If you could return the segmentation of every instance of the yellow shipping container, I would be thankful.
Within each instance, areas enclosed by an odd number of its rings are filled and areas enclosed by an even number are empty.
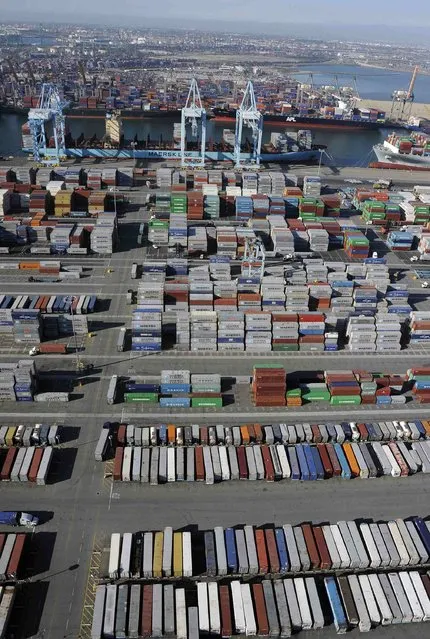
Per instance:
[[[154,542],[153,567],[153,578],[162,578],[162,566],[163,546],[164,536],[163,532],[156,532]]]
[[[7,446],[13,446],[13,439],[17,428],[16,426],[12,426],[8,428],[5,439],[5,442]]]
[[[183,577],[183,555],[182,532],[175,532],[173,542],[173,571],[175,577]]]

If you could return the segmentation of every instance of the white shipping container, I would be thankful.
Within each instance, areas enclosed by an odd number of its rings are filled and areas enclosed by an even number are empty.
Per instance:
[[[124,447],[124,451],[122,467],[122,473],[121,477],[124,482],[131,482],[131,469],[133,452],[133,448],[129,446]]]
[[[233,609],[234,621],[235,629],[237,634],[246,634],[246,624],[243,606],[241,584],[239,581],[232,581],[230,585]]]
[[[241,584],[241,590],[243,610],[245,620],[246,636],[255,636],[257,633],[257,628],[252,599],[251,594],[251,588],[249,584]]]
[[[124,533],[122,539],[122,546],[119,565],[119,578],[124,579],[129,579],[131,575],[130,571],[130,567],[132,544],[132,533]]]
[[[209,633],[210,627],[209,615],[208,594],[208,584],[205,582],[197,582],[197,594],[199,617],[199,629],[201,633]]]
[[[112,579],[118,579],[118,570],[120,558],[121,538],[121,533],[113,533],[111,536],[110,546],[109,565],[109,577]]]
[[[220,608],[218,588],[218,584],[215,582],[209,582],[208,585],[209,615],[210,617],[210,630],[211,634],[217,636],[221,635],[221,629]]]
[[[294,578],[294,583],[302,621],[302,630],[310,630],[313,626],[313,622],[308,600],[306,591],[305,582],[303,578]]]
[[[359,582],[367,608],[370,620],[372,625],[375,626],[381,623],[381,617],[378,608],[377,601],[376,601],[367,575],[359,575],[358,578]]]
[[[393,615],[380,582],[377,574],[373,573],[368,576],[370,585],[375,599],[376,599],[381,616],[381,621],[382,625],[388,625],[392,623],[393,619]]]

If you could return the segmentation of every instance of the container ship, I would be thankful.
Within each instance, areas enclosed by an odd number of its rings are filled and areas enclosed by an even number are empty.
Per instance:
[[[95,135],[85,138],[82,134],[74,140],[70,134],[66,133],[66,155],[70,157],[114,157],[142,159],[177,159],[181,158],[180,143],[180,124],[174,122],[172,140],[152,140],[149,135],[145,140],[140,140],[136,134],[134,140],[126,140],[122,132],[122,118],[112,117],[106,120],[106,133],[101,139]],[[265,161],[274,161],[294,163],[305,163],[319,160],[324,146],[313,144],[311,130],[300,130],[272,133],[269,143],[263,144],[261,159]],[[234,161],[235,130],[225,129],[219,143],[209,139],[206,148],[206,159],[213,161]],[[28,122],[22,126],[22,148],[25,153],[32,153],[32,138]],[[190,158],[197,156],[200,142],[196,140],[187,140],[186,156]],[[252,144],[251,140],[246,139],[242,146],[243,159],[251,158]],[[47,153],[56,146],[52,136],[48,141]]]
[[[430,167],[430,136],[419,132],[413,132],[408,136],[400,136],[393,132],[387,138],[383,143],[374,146],[373,150],[379,162],[413,166]]]
[[[315,128],[334,129],[377,130],[382,127],[387,126],[384,112],[373,109],[359,109],[345,110],[342,108],[332,106],[323,108],[322,112],[311,109],[305,110],[292,108],[286,109],[282,112],[263,112],[263,116],[264,124],[271,125],[287,126],[290,128]],[[236,108],[214,108],[212,111],[215,122],[234,122],[236,119]]]

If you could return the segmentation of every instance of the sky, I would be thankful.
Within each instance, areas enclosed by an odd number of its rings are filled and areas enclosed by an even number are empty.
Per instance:
[[[171,0],[73,0],[69,4],[56,0],[0,0],[0,19],[13,20],[65,21],[134,24],[138,26],[193,26],[219,29],[224,24],[243,30],[249,23],[262,32],[288,34],[299,29],[305,36],[307,25],[312,38],[320,31],[326,33],[328,29],[337,28],[342,34],[342,25],[346,25],[348,34],[352,34],[357,26],[370,25],[372,33],[384,35],[385,25],[410,31],[417,27],[421,30],[430,27],[430,0],[415,0],[411,3],[400,0]]]

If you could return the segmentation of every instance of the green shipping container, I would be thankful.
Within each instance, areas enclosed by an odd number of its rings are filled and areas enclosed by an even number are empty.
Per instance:
[[[302,395],[300,388],[295,388],[297,389],[291,389],[287,390],[286,395],[287,398],[297,397],[301,397],[301,393]]]
[[[303,393],[302,398],[307,401],[330,401],[330,394],[327,390],[327,392],[321,391],[311,391],[313,392]]]
[[[223,408],[223,402],[222,398],[193,398],[191,401],[191,408]]]
[[[125,393],[124,398],[125,402],[137,402],[154,403],[158,403],[158,393]]]
[[[274,352],[297,352],[299,349],[299,345],[297,344],[275,344],[271,347]]]
[[[330,404],[335,406],[344,405],[348,404],[357,405],[361,404],[361,397],[359,396],[333,396],[330,400]]]

